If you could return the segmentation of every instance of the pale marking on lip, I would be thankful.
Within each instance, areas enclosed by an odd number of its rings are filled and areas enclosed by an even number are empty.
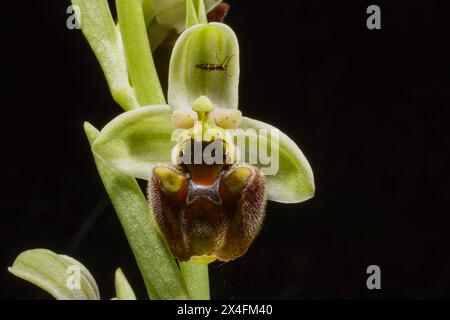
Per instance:
[[[189,181],[188,192],[187,204],[191,204],[197,199],[202,197],[207,199],[219,205],[223,202],[218,192],[220,184],[220,179],[217,179],[212,186],[202,186],[197,184],[191,180]]]

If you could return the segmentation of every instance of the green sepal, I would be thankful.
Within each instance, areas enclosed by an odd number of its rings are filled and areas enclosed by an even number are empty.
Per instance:
[[[232,29],[222,23],[208,23],[194,26],[183,32],[175,44],[170,62],[168,100],[172,109],[191,108],[194,101],[202,95],[207,96],[213,103],[215,107],[224,108],[238,108],[239,62],[239,48],[236,36]]]
[[[245,148],[239,147],[239,143],[237,143],[239,152],[238,157],[240,162],[244,162],[259,167],[265,175],[266,183],[266,192],[268,200],[285,203],[293,203],[302,202],[313,197],[315,192],[314,176],[311,167],[303,153],[293,140],[285,134],[274,127],[263,122],[244,117],[239,129],[237,129],[234,134],[236,138],[240,136],[245,143]],[[256,139],[257,143],[250,143],[251,139]],[[268,161],[260,161],[265,157]],[[255,163],[250,159],[257,159]]]
[[[92,148],[95,155],[108,165],[126,174],[134,177],[149,180],[153,166],[157,163],[168,163],[171,161],[172,141],[172,133],[174,130],[171,119],[171,111],[169,107],[165,105],[144,107],[126,112],[120,115],[114,119],[102,129]]]

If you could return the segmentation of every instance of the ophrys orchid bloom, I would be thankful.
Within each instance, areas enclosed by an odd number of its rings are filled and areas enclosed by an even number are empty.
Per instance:
[[[314,182],[311,168],[301,150],[287,135],[270,125],[256,120],[244,117],[238,109],[239,62],[239,47],[235,33],[223,23],[195,24],[183,32],[175,44],[170,63],[168,105],[152,105],[125,112],[105,126],[93,144],[93,152],[107,164],[128,175],[149,181],[148,194],[155,219],[174,256],[183,262],[193,258],[208,261],[216,258],[223,261],[233,260],[243,255],[260,230],[263,220],[266,200],[288,203],[302,202],[314,196]],[[200,68],[199,65],[219,65],[227,60],[227,68]]]

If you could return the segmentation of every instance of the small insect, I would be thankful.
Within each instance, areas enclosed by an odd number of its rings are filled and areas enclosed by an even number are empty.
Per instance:
[[[232,55],[227,57],[222,61],[220,61],[220,60],[217,54],[216,53],[216,57],[218,62],[217,64],[205,63],[196,64],[196,68],[207,71],[213,71],[224,72],[226,76],[231,59],[236,55],[234,54]]]

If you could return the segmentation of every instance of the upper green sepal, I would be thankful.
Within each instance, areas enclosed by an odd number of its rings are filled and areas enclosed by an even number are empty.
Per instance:
[[[11,267],[7,270],[16,276],[32,283],[46,291],[58,300],[100,300],[99,291],[95,280],[88,270],[80,263],[74,259],[64,255],[59,255],[51,251],[43,249],[36,249],[23,252],[18,256]]]
[[[236,35],[230,27],[221,23],[198,24],[183,32],[175,44],[170,62],[169,78],[168,101],[172,109],[191,108],[194,101],[201,96],[207,96],[213,103],[215,107],[224,108],[238,108],[239,65],[239,48]]]
[[[101,131],[92,146],[93,153],[107,164],[130,176],[148,180],[151,174],[151,171],[155,163],[169,163],[171,160],[171,152],[173,144],[171,140],[174,128],[172,124],[170,107],[163,105],[154,105],[131,110],[120,115],[105,126]]]

